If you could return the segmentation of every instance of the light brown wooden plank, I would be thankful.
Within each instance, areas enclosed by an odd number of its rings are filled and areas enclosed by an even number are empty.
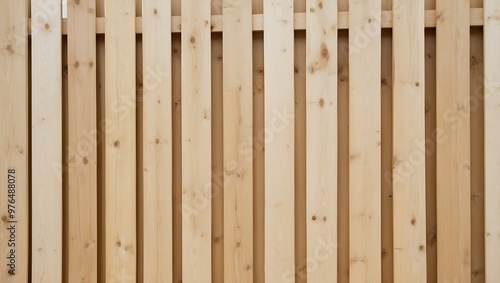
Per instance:
[[[438,142],[437,147],[437,235],[438,239],[437,246],[438,282],[462,282],[467,283],[471,281],[470,204],[470,133],[469,92],[470,68],[469,53],[470,49],[469,18],[470,0],[455,1],[437,0],[436,7],[438,17],[436,30],[437,48],[437,129],[442,130],[443,140]]]
[[[394,22],[393,35],[393,78],[394,96],[393,115],[393,179],[394,255],[394,282],[426,282],[426,254],[425,250],[426,238],[425,187],[425,98],[424,73],[425,69],[424,54],[424,0],[415,1],[395,1],[393,5],[394,11],[397,15]]]
[[[350,0],[349,5],[349,28],[354,32],[349,35],[350,54],[349,58],[350,70],[349,134],[350,170],[349,206],[350,224],[350,282],[381,282],[381,193],[381,120],[380,79],[381,51],[380,14],[381,4],[380,0],[373,0],[361,2]],[[362,40],[363,36],[368,40]],[[367,64],[370,68],[366,68]]]
[[[136,98],[135,76],[136,68],[136,63],[135,59],[136,51],[134,27],[135,9],[135,4],[133,0],[122,1],[112,0],[106,0],[106,23],[105,68],[105,120],[106,124],[105,133],[105,177],[106,257],[106,281],[135,281],[136,275],[137,248],[136,237]]]
[[[484,146],[485,166],[484,170],[485,182],[485,249],[486,253],[485,258],[485,279],[487,283],[500,282],[500,224],[499,220],[500,216],[500,175],[498,174],[500,167],[498,161],[500,157],[500,152],[498,148],[500,141],[500,132],[498,128],[500,116],[500,53],[498,48],[500,43],[500,1],[484,0],[484,16],[485,20],[484,31],[484,87],[485,93],[484,110],[485,136]]]
[[[32,0],[31,4],[32,22],[32,151],[32,231],[32,259],[31,263],[32,273],[32,281],[52,283],[62,282],[62,172],[63,168],[62,157],[62,54],[61,31],[61,2],[57,0],[49,2],[38,0]]]
[[[211,80],[210,15],[210,1],[187,0],[182,2],[182,27],[186,31],[182,33],[182,180],[182,212],[183,224],[182,228],[183,282],[211,282],[211,198],[212,194],[211,151]]]
[[[307,25],[306,62],[307,60],[306,83],[307,90],[306,97],[307,128],[306,139],[306,177],[307,211],[306,215],[307,227],[307,255],[308,261],[307,282],[335,282],[337,277],[337,251],[336,247],[337,239],[337,55],[337,3],[333,1],[307,1],[306,17]]]
[[[294,228],[294,100],[293,29],[293,0],[271,0],[264,2],[264,37],[265,101],[265,200],[265,282],[295,282]]]
[[[483,8],[470,8],[470,26],[483,26],[484,22],[483,13]],[[306,30],[306,14],[302,12],[294,14],[294,30]],[[252,31],[263,31],[264,27],[264,14],[252,14]],[[392,28],[393,24],[393,18],[392,11],[382,11],[380,24],[382,28]],[[436,19],[437,17],[436,10],[426,10],[424,23],[425,27],[436,27]],[[338,29],[348,29],[349,25],[349,13],[345,11],[340,11],[338,14]],[[223,28],[222,15],[212,15],[211,18],[212,32],[221,32]],[[173,16],[171,25],[172,29],[172,33],[181,33],[181,16]],[[105,34],[105,21],[104,17],[98,17],[96,20],[96,34]],[[143,32],[142,17],[136,17],[136,33],[140,34]],[[62,33],[67,35],[67,23],[66,19],[62,19]]]
[[[143,20],[144,31],[142,40],[143,46],[143,86],[142,109],[142,171],[143,217],[143,259],[142,263],[143,273],[143,282],[173,282],[172,267],[173,269],[172,256],[172,153],[172,96],[171,37],[170,33],[171,15],[171,1],[150,0],[152,1],[144,1]]]
[[[67,162],[68,166],[68,252],[68,281],[73,282],[79,281],[90,282],[97,282],[97,150],[96,77],[96,51],[95,14],[96,4],[95,0],[83,0],[68,2],[68,132]]]
[[[0,245],[1,249],[0,256],[3,262],[0,269],[0,282],[15,283],[27,282],[28,278],[29,250],[29,215],[28,210],[29,202],[28,193],[29,179],[28,156],[29,149],[28,140],[28,38],[26,23],[28,16],[28,1],[20,1],[10,0],[0,2],[0,64],[1,68],[0,77],[0,118],[2,122],[0,133],[0,174],[2,174],[2,183],[0,187],[0,213],[2,224],[0,228]],[[12,234],[16,239],[11,239]]]
[[[224,95],[223,99],[224,167],[224,280],[228,282],[253,282],[253,161],[253,112],[252,102],[253,98],[252,75],[252,29],[251,22],[252,8],[250,0],[241,1],[225,0],[223,4],[223,15],[224,23],[223,52]]]

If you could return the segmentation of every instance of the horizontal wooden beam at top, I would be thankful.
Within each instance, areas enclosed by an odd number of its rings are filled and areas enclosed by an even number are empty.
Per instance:
[[[483,13],[483,8],[470,8],[470,26],[483,26],[484,22]],[[294,13],[294,30],[306,30],[306,13]],[[436,10],[425,10],[425,27],[431,28],[436,26],[436,19],[437,15]],[[392,28],[393,18],[393,11],[383,11],[381,17],[381,28]],[[338,29],[348,29],[348,22],[349,12],[338,12]],[[252,26],[253,31],[263,31],[263,14],[254,14]],[[222,15],[212,15],[212,32],[222,32]],[[181,16],[172,16],[172,33],[177,33],[181,32]],[[98,17],[96,20],[96,34],[105,34],[105,17]],[[142,17],[136,17],[136,34],[142,34]],[[67,19],[62,19],[62,34],[67,34]],[[29,34],[31,34],[31,20],[30,18],[29,27]]]

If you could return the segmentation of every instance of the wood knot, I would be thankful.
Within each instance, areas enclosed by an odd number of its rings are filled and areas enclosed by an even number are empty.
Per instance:
[[[241,245],[241,243],[240,242],[236,242],[236,247],[240,247]]]
[[[8,44],[10,45],[7,45],[6,49],[10,55],[14,54],[14,51],[12,45]]]
[[[79,61],[76,61],[74,65],[76,69],[77,68],[81,65],[80,64]]]
[[[78,5],[80,4],[80,0],[75,0],[75,4]]]
[[[324,107],[324,103],[325,103],[323,98],[320,98],[319,103],[319,105],[322,109]]]
[[[321,10],[323,7],[323,3],[321,2],[320,3],[319,1],[318,6]]]
[[[425,249],[424,245],[420,245],[419,248],[420,251],[423,251]]]
[[[89,66],[91,69],[94,65],[94,62],[92,61],[89,62]]]
[[[420,86],[420,83],[419,82],[415,82],[415,86],[418,87]]]
[[[120,145],[120,141],[118,140],[117,139],[114,143],[114,147],[118,148]]]
[[[155,15],[158,14],[158,10],[155,8],[153,12],[154,12]]]
[[[86,164],[84,165],[88,164],[88,159],[89,158],[85,157],[83,159],[83,164]]]
[[[3,215],[1,218],[3,222],[7,222],[8,218],[6,215]]]
[[[328,61],[329,59],[329,52],[327,47],[325,43],[322,43],[321,46],[321,58],[322,56],[323,60]]]
[[[196,40],[194,36],[193,35],[190,39],[190,41],[193,45],[196,41]]]
[[[46,30],[49,30],[50,26],[47,22],[45,25],[46,26],[44,26]]]
[[[117,242],[116,240],[116,245],[117,247],[121,247],[121,245],[122,245],[120,240],[118,240]]]
[[[160,142],[159,138],[156,138],[155,141],[156,144],[158,145]]]
[[[416,219],[414,218],[411,219],[411,224],[414,225],[416,224]]]
[[[316,216],[312,216],[312,220],[315,221],[316,221],[317,217],[316,219]]]

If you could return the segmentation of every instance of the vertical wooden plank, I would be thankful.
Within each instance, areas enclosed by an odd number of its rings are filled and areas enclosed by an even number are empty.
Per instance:
[[[439,241],[437,250],[438,256],[438,282],[470,282],[471,257],[470,228],[470,112],[469,81],[470,77],[469,58],[470,43],[469,26],[470,18],[469,14],[470,0],[455,1],[437,0],[436,4],[437,17],[437,127],[445,137],[437,144],[437,233]]]
[[[183,193],[182,197],[183,223],[182,229],[183,277],[183,282],[211,282],[211,198],[212,194],[211,153],[211,82],[210,13],[210,1],[187,0],[182,2],[182,94],[182,181]]]
[[[68,2],[68,131],[68,147],[67,151],[68,167],[68,253],[68,282],[97,282],[97,170],[96,103],[96,54],[95,13],[96,5],[95,0],[81,0]]]
[[[252,69],[252,8],[250,0],[241,1],[229,0],[223,0],[223,69],[224,95],[223,99],[224,171],[224,280],[228,282],[253,282],[253,161],[253,144]]]
[[[394,89],[393,122],[393,188],[394,250],[394,282],[426,282],[426,254],[425,250],[426,238],[425,189],[425,133],[424,40],[424,0],[410,1],[395,1],[393,5],[394,20],[393,27],[393,85]]]
[[[31,0],[32,23],[32,162],[32,282],[62,282],[62,139],[62,82],[61,4],[60,0],[49,1],[39,0]]]
[[[485,278],[487,283],[500,282],[500,224],[499,220],[500,214],[500,178],[498,173],[500,169],[500,152],[497,147],[500,143],[500,132],[498,129],[498,122],[500,118],[500,55],[498,48],[500,41],[500,2],[492,0],[484,0],[484,7],[484,76],[485,98],[484,106],[485,108],[484,118],[485,128],[485,163],[484,173],[485,175],[485,249],[486,253],[485,260]]]
[[[133,0],[122,1],[112,0],[106,0],[106,21],[105,72],[106,83],[105,88],[105,117],[106,121],[105,142],[105,167],[106,239],[106,280],[111,281],[136,281],[136,255],[137,251],[136,234],[136,99],[135,73],[136,69],[135,53],[135,4]]]
[[[143,259],[142,263],[143,275],[142,282],[172,282],[172,179],[172,86],[171,63],[171,1],[150,0],[144,1],[143,14],[143,89],[142,110],[143,116],[142,127],[142,150],[143,166],[142,170],[143,218]]]
[[[381,282],[381,196],[380,192],[381,180],[381,122],[380,77],[381,53],[380,16],[381,4],[380,0],[360,1],[350,0],[349,5],[349,44],[352,49],[349,57],[350,69],[350,92],[349,113],[350,125],[349,129],[350,145],[350,194],[349,198],[350,232],[350,282]],[[367,70],[366,66],[371,66]]]
[[[337,55],[337,1],[307,1],[306,17],[307,21],[306,58],[307,63],[306,80],[306,132],[306,177],[307,211],[306,215],[307,227],[307,244],[308,272],[307,282],[311,283],[322,282],[336,282],[337,274],[337,252],[336,248],[337,238]],[[318,251],[322,250],[321,257]]]
[[[295,282],[294,253],[294,144],[294,94],[293,83],[294,77],[293,54],[293,0],[271,0],[264,2],[264,57],[265,71],[264,75],[265,85],[265,161],[265,282]]]
[[[1,176],[0,195],[0,212],[2,224],[0,228],[0,257],[5,262],[0,269],[0,281],[7,283],[27,282],[28,278],[29,221],[28,208],[29,204],[28,193],[29,172],[28,163],[28,39],[27,31],[28,1],[18,1],[10,0],[0,2],[0,65],[2,69],[0,73],[0,118],[2,122],[2,127],[0,131],[0,172]],[[12,234],[16,239],[11,239]]]

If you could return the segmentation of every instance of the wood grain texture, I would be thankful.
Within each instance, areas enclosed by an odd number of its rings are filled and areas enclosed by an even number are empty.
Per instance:
[[[182,228],[182,250],[183,282],[211,282],[211,203],[212,199],[211,132],[211,57],[210,34],[210,1],[187,0],[182,2],[182,25],[185,32],[182,33],[182,125]]]
[[[381,152],[381,116],[380,79],[381,53],[380,16],[381,4],[380,0],[360,1],[350,0],[349,5],[349,28],[353,31],[349,35],[350,57],[349,55],[350,86],[349,117],[350,121],[349,132],[350,142],[349,146],[350,158],[350,189],[349,204],[350,226],[350,282],[381,282]],[[370,68],[366,68],[367,64]]]
[[[136,43],[134,30],[135,4],[133,0],[122,1],[108,0],[106,4],[106,17],[105,76],[106,81],[105,88],[105,189],[106,245],[106,281],[135,281],[137,256],[136,225],[136,94],[135,76],[136,72]]]
[[[29,182],[28,154],[29,152],[28,135],[28,28],[26,24],[28,16],[28,1],[0,1],[0,69],[0,117],[2,124],[0,131],[0,168],[1,172],[0,201],[0,214],[1,218],[0,233],[0,256],[5,262],[0,269],[0,281],[7,283],[19,283],[28,281],[29,249],[29,200],[28,196]],[[14,266],[10,266],[11,249],[15,251],[15,275],[8,274]],[[15,247],[10,240],[11,225],[15,225],[16,231]],[[16,208],[14,215],[8,212],[12,205]]]
[[[83,0],[68,2],[68,141],[67,157],[68,171],[68,252],[68,282],[97,282],[97,158],[96,67],[96,57],[95,14],[96,4],[95,0]]]
[[[393,39],[393,85],[394,89],[393,122],[393,177],[394,257],[394,281],[399,282],[426,282],[426,254],[425,250],[426,238],[425,187],[425,98],[424,73],[425,69],[424,54],[424,0],[415,1],[395,1],[393,7],[394,16]]]
[[[436,7],[438,16],[436,29],[437,49],[437,129],[442,130],[443,139],[437,143],[437,235],[438,239],[437,246],[438,282],[462,282],[467,283],[471,281],[470,204],[470,101],[469,91],[470,69],[469,53],[470,49],[469,19],[470,1],[466,0],[455,1],[437,0]]]
[[[500,55],[498,48],[500,41],[500,1],[484,0],[484,16],[485,20],[484,33],[484,82],[485,98],[484,105],[485,111],[484,115],[485,131],[484,135],[485,139],[484,143],[485,149],[485,166],[484,170],[485,178],[485,260],[485,278],[487,283],[496,282],[500,281],[500,222],[498,221],[500,216],[500,176],[498,173],[500,169],[500,153],[498,146],[500,143],[500,131],[498,128],[500,116]]]
[[[223,77],[224,86],[223,107],[224,159],[224,262],[224,280],[228,282],[253,282],[253,155],[253,121],[252,42],[252,8],[250,0],[239,1],[225,0],[223,4],[223,33]]]
[[[265,222],[265,282],[295,282],[294,229],[294,110],[294,82],[293,47],[293,0],[271,0],[264,2],[264,59],[265,100]]]
[[[143,48],[143,86],[142,109],[142,164],[143,228],[143,282],[173,282],[172,233],[172,185],[172,81],[171,36],[170,32],[171,16],[171,1],[150,0],[143,3],[143,21],[144,31],[142,40]]]
[[[306,78],[306,130],[306,187],[307,211],[306,215],[307,227],[307,258],[311,261],[308,271],[307,283],[322,282],[336,282],[337,273],[337,123],[337,1],[307,1],[306,17],[307,21],[306,59],[307,63]]]
[[[32,274],[32,281],[52,283],[62,282],[62,173],[63,168],[62,157],[62,59],[61,26],[61,2],[57,0],[49,2],[41,0],[32,0],[31,4],[32,22],[32,151],[32,247],[32,258],[31,262]]]

